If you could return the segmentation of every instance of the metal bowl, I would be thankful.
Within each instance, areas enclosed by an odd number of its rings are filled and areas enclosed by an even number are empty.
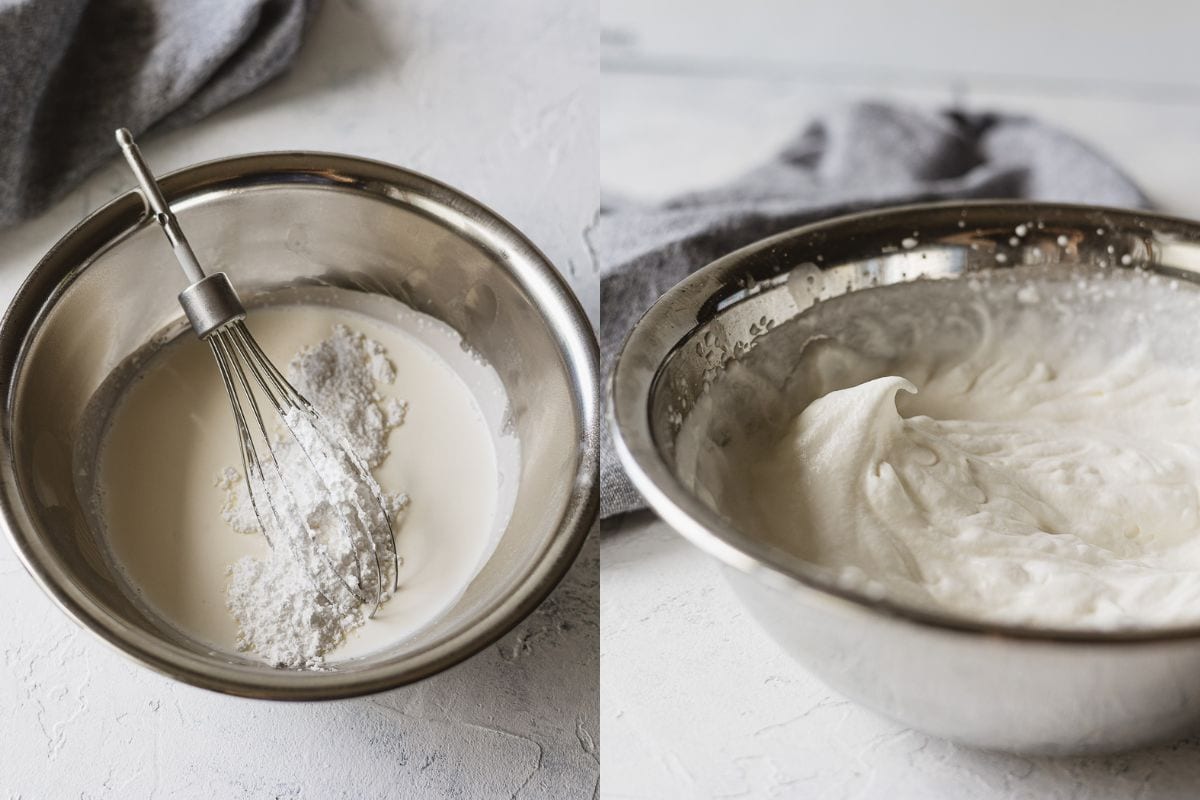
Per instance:
[[[908,726],[968,745],[1010,751],[1057,754],[1123,750],[1182,735],[1200,724],[1200,628],[1093,633],[989,624],[899,605],[836,584],[828,574],[732,523],[714,496],[695,483],[697,450],[678,440],[681,424],[701,401],[719,427],[740,416],[739,424],[752,426],[761,394],[745,387],[778,385],[789,345],[787,322],[817,302],[858,289],[925,278],[955,278],[976,270],[1029,264],[1141,267],[1200,283],[1200,224],[1149,214],[1092,207],[1009,202],[955,203],[905,207],[845,217],[793,230],[739,250],[698,271],[667,292],[638,323],[623,348],[611,377],[611,422],[620,462],[651,507],[687,539],[720,561],[737,595],[771,636],[833,689]],[[737,381],[726,380],[733,367],[743,372]]]
[[[194,166],[164,177],[161,184],[203,263],[228,272],[246,297],[302,286],[393,298],[449,324],[496,369],[508,393],[512,428],[520,439],[521,463],[515,510],[492,556],[454,607],[421,633],[389,650],[343,662],[330,672],[284,671],[163,633],[160,626],[128,599],[75,490],[74,472],[92,466],[78,461],[76,445],[86,436],[86,408],[109,374],[144,345],[183,325],[176,295],[182,284],[169,249],[145,214],[140,196],[131,191],[98,210],[56,244],[26,279],[0,325],[0,382],[5,396],[0,431],[3,484],[0,503],[10,540],[26,567],[51,597],[76,621],[139,662],[188,683],[237,695],[283,699],[337,698],[378,691],[422,679],[477,652],[504,634],[545,598],[570,566],[597,515],[597,347],[586,317],[557,272],[527,239],[492,212],[448,186],[387,164],[330,154],[280,153],[237,157]]]

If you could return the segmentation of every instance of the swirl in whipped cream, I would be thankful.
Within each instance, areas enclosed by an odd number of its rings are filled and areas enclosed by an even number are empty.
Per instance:
[[[795,367],[818,395],[767,442],[753,443],[754,458],[732,459],[723,494],[743,497],[730,512],[739,522],[800,557],[830,569],[842,580],[902,602],[982,620],[1078,629],[1153,627],[1200,622],[1200,360],[1192,343],[1200,296],[1193,287],[1135,274],[1063,279],[1000,277],[861,292],[828,310]]]

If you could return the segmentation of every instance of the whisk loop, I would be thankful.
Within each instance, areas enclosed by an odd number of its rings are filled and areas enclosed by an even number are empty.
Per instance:
[[[302,563],[320,597],[337,606],[370,605],[372,617],[386,598],[396,591],[400,563],[394,533],[383,494],[363,460],[349,446],[345,437],[328,424],[267,357],[244,323],[246,312],[225,273],[205,274],[128,131],[122,128],[115,135],[155,218],[164,231],[190,284],[178,298],[196,334],[210,346],[232,407],[250,500],[261,530],[272,548],[285,547]],[[270,426],[264,416],[260,397],[274,413],[279,423]]]

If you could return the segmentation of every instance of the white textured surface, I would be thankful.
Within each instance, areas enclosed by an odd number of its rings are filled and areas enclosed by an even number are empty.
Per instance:
[[[760,0],[744,13],[726,14],[718,3],[689,3],[689,13],[672,13],[683,0],[647,4],[631,0],[611,0],[601,6],[602,76],[599,86],[600,183],[606,188],[650,200],[719,183],[762,161],[829,104],[864,98],[1029,114],[1073,132],[1115,160],[1146,189],[1159,206],[1176,213],[1200,217],[1200,160],[1192,156],[1200,131],[1200,50],[1167,46],[1163,36],[1188,35],[1200,24],[1200,7],[1156,0],[1127,13],[1099,13],[1085,0],[1038,5],[1035,12],[1025,2],[985,5],[925,0],[897,5],[877,0],[845,0],[832,4]],[[1054,35],[1055,47],[1039,48],[1033,39],[1010,36],[1014,24],[1031,36]],[[971,48],[972,58],[956,58],[943,45]],[[920,36],[908,35],[896,17],[924,30]]]
[[[625,53],[606,55],[605,64],[617,69],[696,70],[709,74],[758,73],[784,77],[802,75],[828,85],[859,78],[881,88],[901,84],[950,83],[1024,87],[1036,85],[1042,93],[1090,93],[1141,98],[1149,94],[1186,100],[1200,99],[1200,55],[1191,45],[1200,22],[1200,7],[1175,0],[1141,0],[1136,10],[1099,6],[1086,0],[1008,0],[1004,3],[964,3],[959,0],[910,0],[902,4],[880,0],[843,0],[833,3],[810,0],[750,0],[735,8],[713,0],[607,0],[600,7],[605,43],[624,47]]]
[[[228,698],[177,684],[134,665],[75,626],[34,586],[5,543],[0,545],[0,705],[6,735],[0,750],[0,796],[35,798],[249,797],[589,798],[598,784],[598,614],[596,594],[598,551],[594,536],[566,581],[540,609],[497,644],[467,662],[420,684],[366,699],[320,704],[277,704]],[[582,233],[594,210],[593,120],[582,88],[592,71],[592,22],[583,9],[549,0],[531,0],[503,8],[470,2],[327,0],[300,61],[289,76],[190,130],[142,138],[146,156],[159,172],[234,153],[274,149],[325,149],[379,158],[431,174],[474,195],[522,229],[569,277],[594,318],[598,294]],[[0,299],[7,300],[37,258],[78,219],[132,184],[116,160],[44,217],[0,235]]]
[[[720,183],[772,155],[806,121],[834,102],[865,98],[1033,114],[1078,134],[1117,161],[1168,211],[1200,217],[1200,59],[1195,48],[1169,45],[1173,38],[1187,39],[1196,25],[1196,7],[1159,0],[1131,9],[1104,9],[1086,2],[979,4],[934,0],[897,4],[874,0],[842,0],[836,4],[769,0],[733,7],[713,2],[610,0],[601,6],[600,181],[607,190],[649,200]],[[967,750],[902,728],[838,697],[796,665],[746,617],[713,563],[652,517],[638,516],[605,526],[601,548],[602,725],[607,742],[603,795],[612,798],[734,797],[869,798],[1185,798],[1200,793],[1200,740],[1106,759],[1029,759]]]
[[[1200,739],[1116,757],[1063,759],[1029,758],[966,749],[882,719],[832,692],[792,661],[745,613],[712,560],[648,514],[640,514],[604,528],[601,550],[602,680],[601,715],[606,746],[602,797],[653,800],[669,798],[878,798],[885,800],[1028,798],[1087,800],[1103,798],[1194,798],[1200,782]]]

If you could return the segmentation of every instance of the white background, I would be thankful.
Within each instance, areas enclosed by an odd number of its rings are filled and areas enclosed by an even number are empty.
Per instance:
[[[71,623],[26,576],[6,544],[0,542],[0,796],[37,799],[79,798],[591,798],[598,782],[597,548],[593,541],[553,598],[500,642],[459,667],[412,687],[363,699],[321,704],[279,704],[229,698],[181,685],[134,665]],[[477,197],[523,230],[565,272],[595,317],[597,292],[582,234],[595,208],[594,120],[583,85],[594,72],[593,27],[585,9],[551,0],[492,4],[430,0],[326,0],[296,65],[288,76],[188,130],[140,137],[146,157],[158,172],[249,150],[326,149],[377,158],[430,174]],[[133,183],[115,156],[114,161],[42,218],[0,235],[0,299],[5,303],[43,251],[82,217]]]
[[[601,7],[600,158],[602,188],[649,201],[719,183],[770,156],[804,124],[832,104],[866,98],[1031,114],[1075,133],[1118,162],[1165,210],[1200,217],[1200,51],[1193,42],[1200,25],[1200,6],[1182,2],[1103,3],[1078,0],[1004,2],[849,0],[762,0],[746,3],[608,0]],[[885,721],[831,693],[786,657],[742,611],[713,564],[660,523],[642,515],[605,526],[602,548],[602,726],[606,742],[603,796],[614,798],[1184,798],[1200,796],[1200,740],[1107,759],[1037,759],[969,751]]]

